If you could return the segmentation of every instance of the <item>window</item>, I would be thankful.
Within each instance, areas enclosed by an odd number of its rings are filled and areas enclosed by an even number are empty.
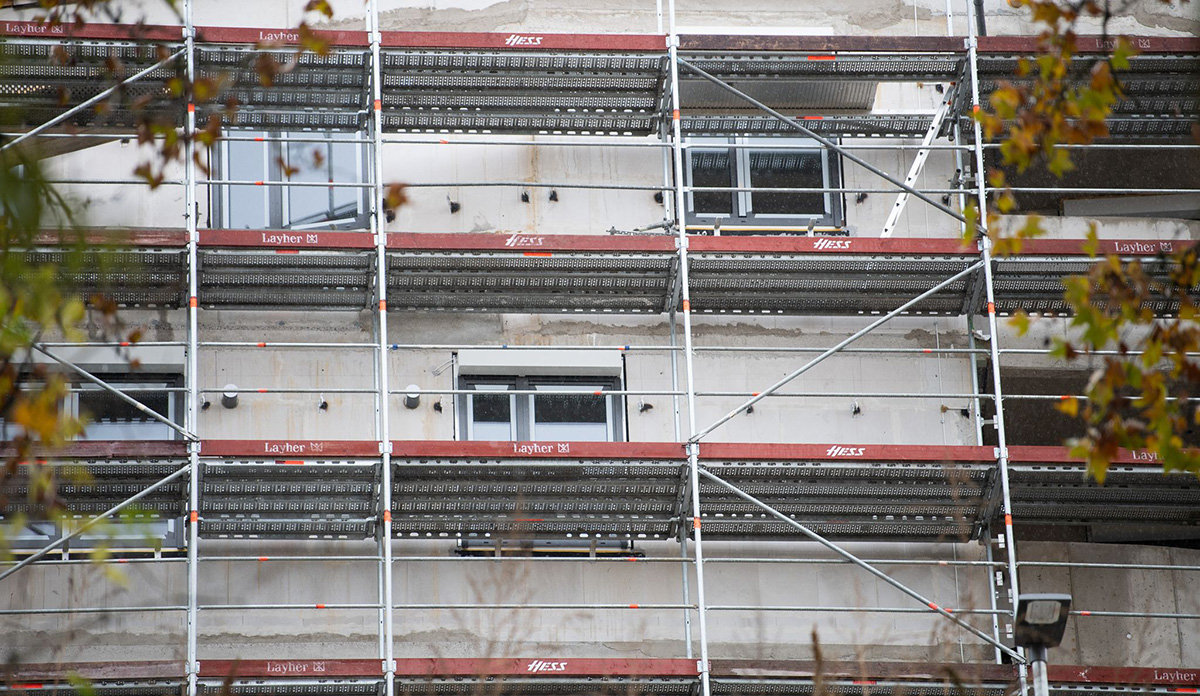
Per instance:
[[[226,184],[214,187],[211,220],[214,226],[231,229],[361,229],[367,226],[367,189],[351,187],[316,187],[262,186],[251,184]],[[214,170],[222,180],[255,182],[266,181],[360,183],[366,181],[366,163],[361,143],[339,141],[362,139],[358,133],[283,133],[281,137],[307,138],[299,142],[222,140],[215,151]],[[265,137],[267,133],[236,131],[236,137]]]
[[[694,188],[806,188],[819,189],[840,187],[840,179],[836,158],[814,140],[735,137],[728,139],[693,139],[688,150],[687,185]],[[841,194],[817,190],[810,192],[731,191],[699,191],[688,194],[687,223],[704,228],[719,223],[724,234],[761,230],[794,231],[806,230],[811,226],[840,226],[842,222]]]
[[[624,361],[619,351],[598,349],[568,350],[509,349],[463,349],[455,355],[458,388],[468,391],[457,399],[459,435],[462,439],[482,441],[619,441],[624,439],[624,398],[604,393],[621,389]]]
[[[91,440],[171,440],[177,437],[176,432],[165,424],[147,415],[111,392],[91,383],[83,382],[75,385],[66,400],[65,409],[70,415],[87,418],[85,438]],[[155,412],[176,423],[180,422],[182,413],[182,394],[172,390],[180,387],[178,381],[173,379],[156,379],[140,375],[143,379],[136,381],[100,377],[118,389],[134,388],[126,393]]]
[[[464,438],[468,440],[499,441],[617,441],[623,439],[622,420],[623,400],[618,397],[601,393],[620,388],[616,378],[576,377],[471,377],[460,378],[460,388],[476,392],[464,395],[462,405]],[[537,392],[530,394],[505,393],[514,390]]]

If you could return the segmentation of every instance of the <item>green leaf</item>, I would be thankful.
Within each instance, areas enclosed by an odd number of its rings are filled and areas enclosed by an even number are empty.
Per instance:
[[[1027,334],[1030,327],[1030,318],[1024,309],[1019,309],[1008,320],[1009,325],[1014,327],[1017,331],[1019,337]]]

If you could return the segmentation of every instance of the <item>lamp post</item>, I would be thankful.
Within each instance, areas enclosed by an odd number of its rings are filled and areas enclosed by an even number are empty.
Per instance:
[[[1047,649],[1060,645],[1063,637],[1071,603],[1071,596],[1066,594],[1022,594],[1018,598],[1015,626],[1014,641],[1015,646],[1029,649],[1035,696],[1049,696],[1047,669]]]

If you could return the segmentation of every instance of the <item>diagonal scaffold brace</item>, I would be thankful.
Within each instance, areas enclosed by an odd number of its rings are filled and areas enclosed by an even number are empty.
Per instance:
[[[911,195],[963,223],[970,223],[964,215],[934,199],[905,182],[891,175],[845,148],[834,141],[824,137],[767,105],[683,59],[677,59],[677,63],[682,67],[746,102],[840,155],[877,175]],[[982,228],[977,225],[977,232],[983,233]]]
[[[199,442],[198,436],[148,407],[74,363],[50,352],[40,345],[34,344],[32,348],[77,373],[84,378],[111,393],[151,418],[167,426],[178,433],[190,442]]]
[[[930,610],[948,619],[967,631],[998,649],[1018,663],[1025,663],[1024,657],[986,633],[971,625],[912,589],[803,525],[701,467],[698,473],[703,477],[728,490],[738,497],[760,508],[825,547],[865,570],[881,580],[923,604]]]
[[[126,78],[86,100],[68,109],[59,115],[0,146],[0,152],[8,150],[20,143],[64,121],[79,112],[106,99],[124,86],[128,85],[164,67],[172,61],[183,55],[186,49],[179,49],[162,60]]]
[[[7,570],[0,574],[0,582],[17,572],[22,568],[31,564],[42,558],[52,551],[60,547],[70,540],[89,530],[104,520],[189,472],[190,466],[184,466],[173,473],[154,483],[102,513],[92,518],[69,534],[65,535],[26,558]]]
[[[888,321],[898,316],[910,308],[954,283],[985,266],[982,260],[970,265],[959,272],[902,304],[822,353],[804,365],[757,394],[704,429],[698,432],[690,438],[689,442],[697,443],[719,427],[758,402],[775,393],[784,386],[806,372]]]

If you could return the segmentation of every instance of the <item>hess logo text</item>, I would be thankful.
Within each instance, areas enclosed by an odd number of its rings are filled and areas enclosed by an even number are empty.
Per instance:
[[[813,248],[817,250],[847,250],[851,248],[851,240],[835,240],[823,238],[815,241]]]
[[[541,46],[544,37],[540,36],[530,36],[513,34],[505,39],[505,45],[510,46]]]
[[[859,457],[864,455],[865,448],[861,447],[854,447],[832,446],[826,452],[827,456],[852,456]]]
[[[550,672],[560,672],[565,671],[568,662],[550,662],[538,660],[532,660],[526,670],[531,673]]]

